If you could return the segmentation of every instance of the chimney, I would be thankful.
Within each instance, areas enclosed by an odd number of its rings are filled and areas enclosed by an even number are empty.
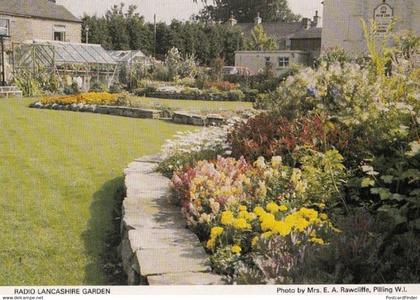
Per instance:
[[[316,10],[315,15],[313,18],[313,20],[311,24],[311,27],[318,27],[319,21],[320,18],[318,14],[318,10]]]
[[[233,26],[237,24],[238,23],[233,14],[231,14],[230,19],[228,21],[231,26]]]
[[[310,28],[311,24],[310,25],[311,21],[309,18],[302,18],[302,26],[305,30]]]
[[[262,23],[262,18],[260,16],[260,11],[259,13],[258,11],[257,16],[254,20],[255,24],[257,25]]]

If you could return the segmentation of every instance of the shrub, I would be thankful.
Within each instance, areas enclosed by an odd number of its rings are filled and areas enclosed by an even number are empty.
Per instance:
[[[240,90],[231,90],[227,92],[227,98],[231,101],[243,101],[245,97],[245,94]]]
[[[99,81],[94,81],[90,86],[89,92],[106,92],[107,90],[107,86],[103,83]]]
[[[116,82],[115,82],[110,86],[109,91],[110,93],[115,94],[121,93],[123,92],[123,88],[121,84]]]
[[[204,86],[207,89],[216,89],[220,91],[230,91],[236,89],[237,89],[238,86],[235,84],[228,81],[218,81],[214,82],[206,82]]]
[[[333,148],[342,149],[346,147],[348,142],[346,138],[346,133],[341,131],[332,123],[319,116],[309,117],[303,117],[295,121],[291,121],[273,114],[263,113],[243,123],[238,123],[228,137],[228,141],[232,146],[232,152],[235,157],[239,157],[243,156],[250,161],[254,160],[261,156],[269,159],[273,156],[280,155],[289,162],[295,160],[294,153],[304,147],[320,151]]]
[[[64,91],[63,89],[64,94],[69,95],[75,95],[80,93],[80,90],[78,84],[75,82],[74,82],[69,86],[64,87]]]

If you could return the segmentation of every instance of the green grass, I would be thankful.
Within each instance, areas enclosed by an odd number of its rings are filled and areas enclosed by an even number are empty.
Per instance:
[[[106,284],[107,280],[100,258],[107,255],[107,237],[113,228],[113,210],[115,193],[122,183],[122,172],[129,162],[140,156],[157,152],[165,139],[169,138],[178,131],[190,129],[190,127],[153,120],[144,120],[86,113],[30,109],[26,106],[33,100],[0,100],[0,281],[0,285],[61,285]]]
[[[152,108],[157,105],[162,105],[167,106],[175,110],[200,111],[220,111],[218,110],[236,111],[248,109],[252,109],[252,102],[222,101],[211,101],[189,100],[181,100],[163,99],[140,97],[132,97],[131,99],[132,103],[136,106],[148,108]]]

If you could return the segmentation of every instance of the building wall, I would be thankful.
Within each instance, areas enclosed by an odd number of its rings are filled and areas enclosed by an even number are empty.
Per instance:
[[[266,57],[270,57],[270,61],[273,65],[273,68],[276,74],[279,75],[283,73],[288,68],[280,68],[278,65],[278,57],[285,57],[289,58],[289,65],[297,64],[304,65],[308,64],[308,54],[301,51],[237,51],[235,54],[235,66],[248,68],[252,74],[256,74],[265,69],[266,61]]]
[[[47,40],[53,40],[54,26],[59,25],[65,26],[66,30],[66,34],[65,41],[76,43],[81,43],[81,23],[70,22],[41,19],[37,18],[33,18],[10,16],[0,16],[0,18],[5,19],[9,19],[10,28],[10,32],[11,38],[9,42],[19,43],[28,40],[38,39]]]
[[[322,50],[324,51],[329,48],[338,47],[343,48],[353,54],[362,54],[366,52],[366,48],[363,33],[361,26],[361,18],[368,22],[372,21],[375,8],[382,4],[384,0],[324,0],[322,43]],[[394,16],[396,22],[395,31],[410,30],[420,36],[420,0],[388,0],[385,2],[393,8]]]

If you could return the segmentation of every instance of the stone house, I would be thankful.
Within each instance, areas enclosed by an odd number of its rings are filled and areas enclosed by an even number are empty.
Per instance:
[[[6,1],[0,1],[0,31],[10,36],[9,42],[16,43],[20,43],[29,40],[52,40],[77,43],[81,43],[81,36],[82,22],[67,10],[64,6],[55,4],[55,0],[8,0]]]
[[[391,22],[395,22],[394,32],[405,30],[413,31],[416,35],[420,35],[420,0],[324,0],[324,7],[322,41],[322,51],[337,47],[342,48],[352,54],[359,55],[366,53],[366,48],[363,31],[361,25],[362,19],[369,23],[373,18],[378,24],[378,31],[383,33]]]
[[[254,27],[259,24],[263,27],[265,32],[270,36],[276,40],[278,48],[276,51],[237,51],[235,54],[235,66],[248,68],[251,74],[255,74],[263,70],[266,65],[271,64],[275,73],[280,75],[289,69],[292,64],[309,65],[320,55],[322,28],[318,27],[320,18],[317,11],[312,20],[308,18],[304,18],[299,22],[264,22],[258,15],[255,19],[254,23],[237,23],[232,16],[227,23],[233,26],[239,26],[243,32],[245,38],[250,38]]]
[[[56,4],[56,0],[0,0],[0,35],[6,36],[4,39],[4,52],[0,52],[4,58],[4,67],[5,71],[3,79],[3,73],[0,74],[0,81],[2,83],[11,81],[13,70],[13,57],[14,49],[23,43],[38,40],[55,41],[75,43],[81,43],[81,38],[82,22],[65,8],[64,6]]]
[[[250,75],[255,75],[264,71],[264,69],[267,65],[271,65],[273,71],[275,75],[279,76],[286,72],[293,65],[307,65],[308,63],[310,54],[308,52],[297,50],[276,50],[272,51],[235,51],[235,66],[237,67],[246,68],[250,73]]]

